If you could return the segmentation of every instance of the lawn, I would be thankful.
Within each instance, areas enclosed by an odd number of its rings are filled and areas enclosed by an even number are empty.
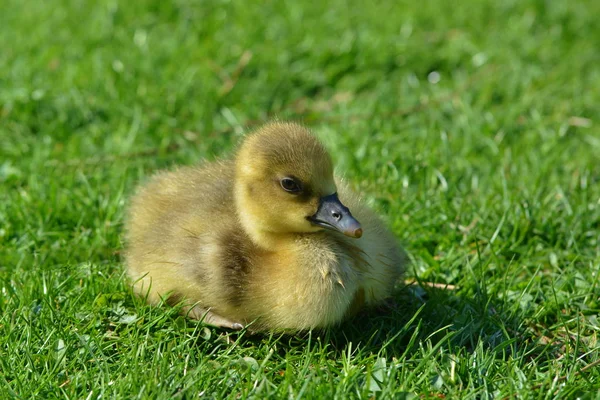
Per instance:
[[[0,398],[400,398],[600,398],[600,30],[598,1],[401,1],[351,2],[183,0],[164,1],[4,0],[0,18]],[[390,308],[366,312],[337,328],[291,336],[227,332],[185,319],[168,307],[149,307],[133,295],[123,272],[123,220],[128,201],[136,186],[157,170],[229,155],[244,134],[271,118],[303,121],[327,144],[338,167],[386,221],[410,255],[411,264]]]

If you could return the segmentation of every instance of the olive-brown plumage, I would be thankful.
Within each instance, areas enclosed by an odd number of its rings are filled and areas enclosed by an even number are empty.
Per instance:
[[[191,316],[213,325],[237,329],[250,324],[252,330],[301,330],[334,325],[364,305],[376,304],[389,296],[404,267],[405,256],[395,239],[378,218],[334,175],[331,159],[325,148],[308,130],[297,124],[275,122],[266,125],[245,138],[234,159],[156,174],[133,198],[127,223],[127,267],[136,292],[154,304],[163,299],[169,303],[184,302],[183,310]]]

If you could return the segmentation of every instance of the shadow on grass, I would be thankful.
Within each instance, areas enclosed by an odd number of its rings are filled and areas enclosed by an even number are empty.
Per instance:
[[[232,338],[242,345],[255,345],[276,339],[278,350],[282,356],[289,351],[297,351],[315,340],[328,350],[330,356],[339,357],[349,353],[389,358],[410,358],[424,347],[431,349],[442,348],[448,353],[472,353],[479,347],[493,354],[495,358],[515,357],[526,354],[528,358],[547,359],[555,357],[557,350],[550,345],[542,343],[513,312],[514,306],[496,298],[492,299],[480,292],[469,290],[453,290],[412,286],[401,289],[392,301],[383,307],[365,311],[335,328],[292,335],[271,336],[260,334],[233,334]]]
[[[195,339],[190,341],[210,352],[227,343],[246,348],[276,345],[276,351],[283,357],[289,352],[302,352],[311,346],[318,346],[332,357],[337,358],[349,353],[389,358],[411,358],[425,348],[440,348],[449,353],[471,353],[480,346],[498,358],[516,357],[524,354],[533,359],[551,359],[559,352],[554,346],[542,343],[520,318],[513,303],[508,303],[497,296],[489,296],[480,288],[463,288],[459,290],[414,286],[401,288],[389,303],[382,307],[364,311],[337,327],[319,331],[305,332],[293,335],[283,334],[252,333],[247,331],[237,332],[206,326],[199,322],[193,322],[179,315],[177,309],[172,308],[165,318],[174,320],[181,324],[193,327]]]
[[[515,312],[513,304],[509,304],[498,298],[491,298],[478,288],[471,290],[456,290],[413,286],[400,289],[395,297],[393,303],[382,308],[364,312],[344,323],[338,328],[325,331],[320,334],[331,345],[339,356],[353,348],[364,353],[390,358],[410,357],[423,347],[441,347],[450,352],[473,352],[477,347],[482,347],[499,358],[527,353],[529,357],[554,357],[555,352],[547,345],[541,344]]]

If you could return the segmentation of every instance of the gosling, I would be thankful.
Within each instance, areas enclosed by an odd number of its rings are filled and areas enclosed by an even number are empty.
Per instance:
[[[382,221],[334,174],[331,157],[323,145],[304,127],[295,123],[271,122],[246,137],[232,160],[225,160],[157,174],[133,196],[126,225],[126,264],[135,292],[151,303],[181,304],[182,313],[214,326],[239,330],[247,326],[254,331],[300,331],[336,325],[362,308],[380,303],[390,295],[406,264],[406,255]]]

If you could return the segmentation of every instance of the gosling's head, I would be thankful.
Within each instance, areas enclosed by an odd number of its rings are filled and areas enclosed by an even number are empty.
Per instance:
[[[331,158],[324,146],[305,128],[293,123],[274,122],[266,125],[246,138],[236,156],[236,180],[235,184],[237,212],[246,229],[250,231],[272,233],[305,233],[328,229],[339,231],[348,236],[358,238],[363,234],[359,223],[339,200],[335,183]]]

